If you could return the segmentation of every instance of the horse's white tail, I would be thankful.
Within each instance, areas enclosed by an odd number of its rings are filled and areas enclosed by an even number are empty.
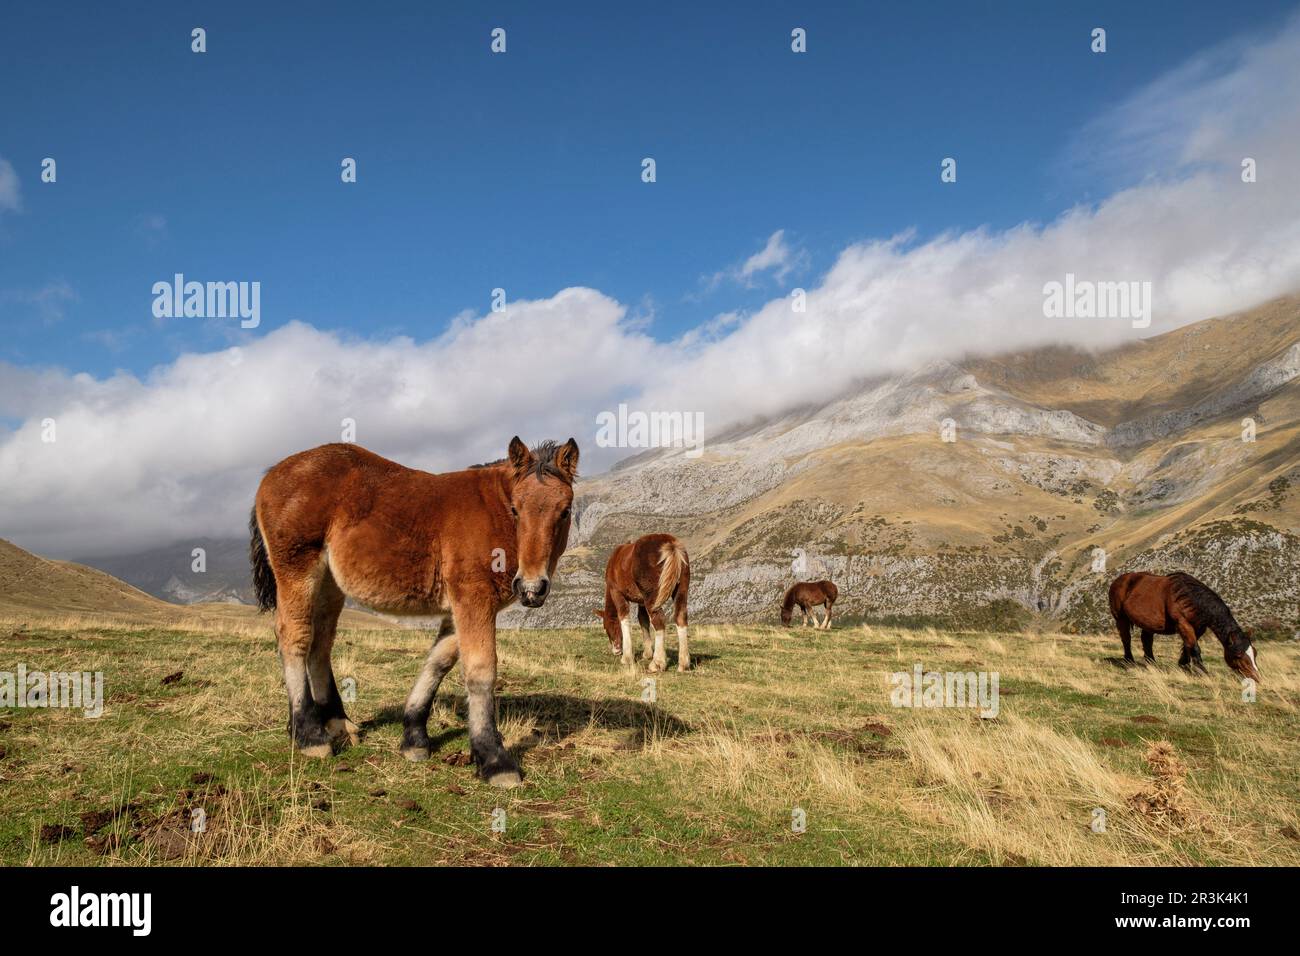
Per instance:
[[[674,540],[661,546],[659,562],[661,566],[658,589],[653,607],[657,609],[663,605],[679,582],[682,570],[688,563],[687,553],[681,543]]]

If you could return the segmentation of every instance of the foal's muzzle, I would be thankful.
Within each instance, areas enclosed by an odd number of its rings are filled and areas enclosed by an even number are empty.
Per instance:
[[[532,580],[526,580],[517,575],[513,581],[513,589],[523,606],[532,608],[541,607],[544,603],[549,590],[549,581],[547,576]]]

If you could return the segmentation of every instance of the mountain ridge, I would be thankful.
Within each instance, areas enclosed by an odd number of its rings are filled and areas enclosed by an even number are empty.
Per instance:
[[[692,556],[692,615],[702,620],[774,620],[780,595],[794,580],[832,576],[841,586],[840,611],[865,618],[989,622],[990,607],[1013,623],[1027,613],[1071,629],[1108,629],[1103,587],[1120,569],[1189,570],[1218,589],[1248,618],[1299,625],[1300,439],[1300,297],[1292,296],[1112,348],[1088,351],[1062,346],[934,362],[902,374],[872,376],[830,400],[730,427],[707,443],[697,459],[678,449],[648,450],[576,485],[574,525],[553,596],[542,609],[503,611],[502,626],[583,625],[602,598],[604,560],[613,546],[644,533],[666,530],[684,539]],[[243,539],[221,539],[89,562],[168,600],[251,600]],[[207,570],[201,576],[190,569],[191,546],[206,546]],[[1254,421],[1254,441],[1241,440],[1246,418]],[[1091,571],[1098,547],[1105,552],[1102,571]],[[1225,563],[1230,559],[1255,576],[1250,581]],[[951,422],[953,441],[943,441],[943,421]]]

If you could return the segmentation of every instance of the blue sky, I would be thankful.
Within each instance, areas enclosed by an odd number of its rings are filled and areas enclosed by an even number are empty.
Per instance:
[[[1133,3],[582,5],[312,4],[308,13],[263,3],[12,4],[0,35],[0,155],[18,175],[22,209],[0,212],[0,358],[21,367],[52,366],[102,377],[119,367],[140,374],[179,355],[264,336],[294,318],[350,337],[431,339],[461,311],[484,312],[494,286],[515,298],[544,298],[568,286],[590,286],[625,304],[656,340],[666,341],[722,312],[755,309],[791,285],[812,283],[848,244],[914,227],[919,235],[1050,220],[1075,202],[1096,202],[1118,185],[1077,171],[1067,148],[1079,125],[1196,52],[1239,32],[1277,27],[1291,3]],[[155,322],[149,288],[177,272],[199,280],[260,280],[263,326],[247,333],[221,321]],[[758,251],[778,228],[799,257],[789,273],[709,282]],[[940,184],[937,164],[947,155],[960,162],[956,186]],[[359,182],[341,184],[338,165],[345,155],[358,159]],[[1090,53],[1089,30],[1108,29],[1108,53]],[[190,53],[190,28],[208,30],[208,53]],[[793,26],[808,30],[808,54],[789,52]],[[507,29],[508,53],[489,53],[489,31]],[[39,182],[40,161],[58,159],[58,183]],[[658,182],[639,181],[643,156],[657,159]]]

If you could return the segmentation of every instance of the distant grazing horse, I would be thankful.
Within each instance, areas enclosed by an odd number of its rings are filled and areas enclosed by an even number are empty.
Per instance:
[[[495,786],[513,786],[522,781],[517,764],[505,749],[495,723],[496,613],[516,599],[529,608],[543,605],[558,560],[566,548],[579,450],[571,438],[563,447],[548,441],[531,451],[516,437],[503,461],[464,471],[436,474],[410,469],[352,444],[330,444],[294,455],[271,468],[260,483],[250,523],[253,575],[260,608],[275,611],[275,624],[289,701],[291,739],[304,756],[330,756],[332,738],[356,743],[357,729],[344,712],[329,658],[345,596],[383,613],[426,616],[450,609],[455,629],[440,628],[405,706],[401,752],[412,761],[429,758],[427,719],[441,678],[460,660],[467,693],[471,751],[480,775]]]
[[[630,603],[638,604],[638,618],[644,634],[643,658],[649,659],[648,671],[657,672],[666,670],[665,622],[659,609],[670,597],[674,599],[674,616],[678,639],[678,671],[689,670],[687,605],[689,585],[689,568],[687,551],[680,541],[668,534],[650,534],[616,548],[610,556],[606,570],[606,608],[595,610],[595,615],[603,620],[612,653],[621,656],[623,665],[634,666],[630,627]],[[654,641],[652,657],[651,642],[652,628]]]
[[[1229,667],[1246,677],[1259,681],[1255,648],[1222,599],[1210,588],[1190,575],[1181,572],[1166,576],[1142,572],[1121,574],[1110,586],[1109,603],[1123,644],[1125,661],[1134,662],[1131,647],[1131,626],[1136,623],[1140,628],[1145,662],[1154,662],[1153,634],[1179,634],[1184,642],[1179,664],[1184,667],[1194,666],[1205,672],[1198,641],[1207,628],[1213,631],[1225,648],[1225,659]]]
[[[803,615],[803,622],[806,627],[810,619],[815,627],[822,629],[831,629],[832,607],[838,596],[838,587],[828,580],[814,582],[796,583],[786,592],[782,606],[781,617],[782,624],[787,626],[791,624],[794,607],[798,607]],[[822,606],[826,609],[824,621],[818,623],[815,609]]]

